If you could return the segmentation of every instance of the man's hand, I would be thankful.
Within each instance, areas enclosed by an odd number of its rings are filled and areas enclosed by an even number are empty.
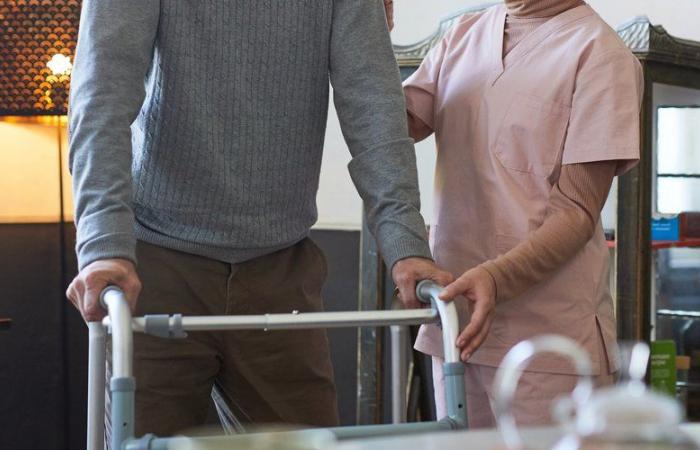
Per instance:
[[[432,261],[428,259],[416,257],[412,257],[397,261],[394,265],[392,271],[392,277],[399,290],[399,298],[406,308],[413,309],[424,307],[418,300],[415,292],[417,283],[423,280],[431,280],[443,286],[450,284],[454,279],[452,274],[441,269]]]
[[[386,12],[387,19],[387,23],[390,31],[392,31],[394,27],[394,11],[393,0],[384,0],[384,4]]]
[[[457,339],[456,346],[460,348],[461,358],[465,363],[481,345],[487,336],[493,319],[493,315],[496,304],[496,285],[491,275],[484,269],[479,266],[466,272],[446,288],[438,297],[444,301],[451,301],[461,295],[473,303],[473,309],[470,321]]]
[[[68,288],[66,295],[73,304],[81,313],[86,322],[100,321],[106,314],[99,301],[100,294],[108,285],[113,285],[122,289],[133,312],[141,287],[141,283],[135,270],[134,264],[130,261],[122,259],[108,259],[94,262],[85,267],[76,277]]]

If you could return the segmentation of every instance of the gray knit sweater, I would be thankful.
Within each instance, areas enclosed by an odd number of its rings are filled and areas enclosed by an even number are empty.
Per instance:
[[[327,115],[330,78],[344,135],[353,157],[348,170],[365,203],[368,221],[388,265],[408,256],[430,257],[419,205],[414,149],[407,135],[404,101],[381,0],[84,0],[73,74],[70,115],[70,165],[73,172],[79,267],[103,258],[124,258],[134,261],[136,239],[234,264],[292,245],[307,236],[317,218],[316,199]]]

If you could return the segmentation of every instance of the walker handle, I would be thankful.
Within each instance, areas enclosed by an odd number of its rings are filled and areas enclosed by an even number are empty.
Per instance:
[[[417,298],[421,303],[429,305],[432,303],[433,299],[437,300],[437,296],[444,288],[431,280],[422,280],[417,284],[416,291]]]
[[[444,359],[446,363],[461,363],[459,349],[456,345],[456,341],[459,334],[459,315],[454,301],[443,301],[438,297],[444,288],[438,284],[430,280],[423,280],[417,286],[416,290],[417,298],[423,303],[432,304],[432,307],[438,311],[442,330]]]
[[[121,297],[125,302],[125,295],[123,290],[119,287],[115,285],[107,285],[101,292],[99,298],[99,303],[101,307],[105,310],[105,312],[109,313],[109,307],[107,302],[107,298],[111,295],[115,295]]]

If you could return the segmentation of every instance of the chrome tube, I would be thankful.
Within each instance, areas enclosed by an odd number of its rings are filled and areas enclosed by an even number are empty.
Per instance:
[[[122,291],[113,287],[109,287],[103,291],[101,298],[101,302],[109,314],[108,318],[104,321],[110,328],[112,336],[112,378],[124,378],[133,376],[132,362],[133,356],[133,340],[131,311]]]
[[[267,330],[286,329],[341,328],[345,327],[403,325],[414,325],[438,321],[438,315],[436,311],[427,308],[419,310],[387,311],[363,311],[275,314],[239,316],[198,316],[182,317],[181,326],[184,331],[247,330],[252,329],[263,329]],[[136,318],[131,321],[133,332],[144,332],[146,322],[144,318]],[[110,326],[114,323],[113,319],[105,318],[103,322],[104,326]]]
[[[460,352],[456,345],[456,341],[459,334],[459,320],[456,306],[454,302],[446,302],[439,299],[439,295],[444,288],[433,282],[427,280],[420,283],[417,288],[417,295],[422,302],[431,302],[437,310],[440,318],[442,328],[444,355],[445,363],[460,363]]]
[[[134,436],[135,394],[135,381],[133,377],[133,341],[132,320],[130,308],[124,294],[120,289],[110,286],[103,291],[100,299],[103,306],[108,312],[111,322],[110,330],[112,335],[112,377],[110,381],[111,405],[111,446],[113,450],[122,449],[123,444],[130,441]]]
[[[408,337],[409,331],[408,326],[396,325],[390,326],[391,348],[391,391],[392,421],[394,424],[405,423],[407,420],[407,391],[408,359],[407,357],[409,341]]]
[[[105,383],[106,343],[106,334],[104,326],[99,322],[88,322],[89,340],[88,365],[88,394],[87,417],[87,449],[103,449],[104,443]]]

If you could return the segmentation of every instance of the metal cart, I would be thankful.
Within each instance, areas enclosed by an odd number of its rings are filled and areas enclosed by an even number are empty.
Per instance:
[[[178,438],[149,436],[134,437],[134,403],[135,381],[132,369],[133,347],[133,332],[140,332],[167,338],[186,338],[186,331],[200,331],[257,329],[270,330],[281,329],[357,327],[364,326],[414,325],[439,322],[442,328],[445,360],[445,391],[448,416],[439,421],[335,428],[327,429],[338,440],[353,438],[392,435],[432,431],[466,429],[467,424],[464,382],[464,366],[460,360],[459,350],[454,344],[459,332],[458,314],[453,302],[446,303],[437,298],[443,288],[430,281],[423,281],[417,287],[418,298],[431,308],[408,310],[302,313],[237,316],[218,316],[184,317],[180,315],[156,315],[133,318],[122,291],[110,286],[101,294],[101,303],[109,315],[101,322],[89,323],[89,358],[87,446],[89,450],[102,449],[104,444],[106,333],[112,334],[112,377],[110,381],[112,430],[110,443],[112,450],[162,450],[175,448]],[[233,449],[235,436],[193,439],[231,441]]]

